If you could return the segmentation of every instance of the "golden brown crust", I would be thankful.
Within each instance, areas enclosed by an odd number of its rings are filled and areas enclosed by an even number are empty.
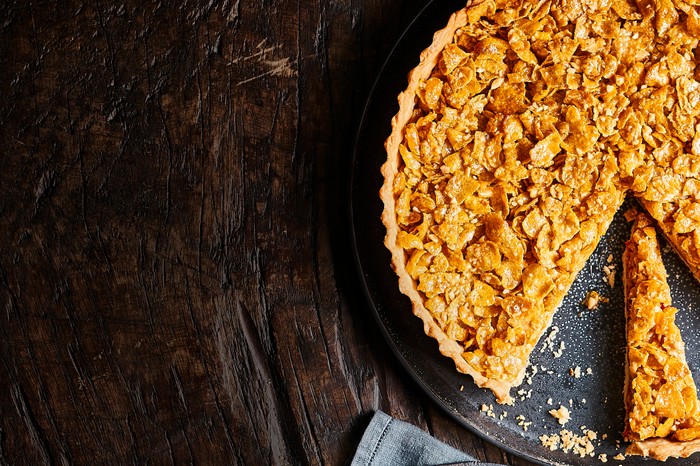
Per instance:
[[[655,438],[647,440],[635,442],[629,445],[626,450],[626,455],[638,455],[652,458],[663,461],[669,458],[685,458],[700,450],[700,439],[684,442],[680,442],[662,438]]]

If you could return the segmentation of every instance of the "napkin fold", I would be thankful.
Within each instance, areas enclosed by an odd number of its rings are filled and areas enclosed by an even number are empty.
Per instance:
[[[417,427],[393,418],[381,411],[377,411],[365,431],[350,466],[433,466],[446,465],[481,466],[504,466],[491,463],[481,463],[474,458],[439,441]]]

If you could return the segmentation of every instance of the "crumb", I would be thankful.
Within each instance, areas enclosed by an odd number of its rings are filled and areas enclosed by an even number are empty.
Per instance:
[[[564,349],[565,351],[566,346],[564,342],[563,341],[561,342],[558,350],[552,352],[554,358],[558,358],[562,356]]]
[[[539,438],[543,446],[548,448],[553,451],[559,449],[566,453],[571,451],[581,457],[589,456],[594,457],[595,448],[591,440],[595,439],[597,435],[595,432],[586,429],[582,427],[583,435],[577,435],[573,432],[565,429],[560,431],[559,435],[555,434],[551,436],[543,435]]]
[[[613,459],[620,461],[622,461],[626,459],[625,455],[621,453],[620,453],[613,457]]]
[[[481,411],[485,413],[486,415],[490,417],[495,418],[495,414],[493,410],[493,406],[491,405],[482,404],[481,409]]]
[[[612,262],[614,258],[612,253],[610,254],[609,254],[607,258],[607,262],[610,263]]]
[[[550,436],[544,434],[539,437],[540,443],[551,451],[557,450],[559,446],[560,438],[558,434],[554,434]]]
[[[610,300],[602,296],[595,290],[590,290],[586,296],[582,304],[586,306],[588,310],[593,310],[597,309],[600,303],[606,303]]]
[[[603,271],[605,275],[608,285],[612,288],[614,288],[615,283],[616,269],[615,265],[611,264],[603,267]]]
[[[547,401],[548,406],[549,405],[552,405],[553,403],[552,397],[551,399],[550,397]]]
[[[582,404],[586,404],[587,400],[584,398],[581,400]]]
[[[529,426],[532,425],[532,422],[526,420],[526,418],[522,415],[520,415],[515,418],[520,422],[518,422],[518,426],[522,427],[523,431],[527,432]]]
[[[591,369],[590,367],[586,369],[586,374],[588,375],[592,375],[593,372],[592,367]]]
[[[574,367],[576,368],[570,368],[569,372],[570,376],[572,376],[575,378],[580,378],[581,376],[581,368],[578,366]]]
[[[598,457],[598,458],[602,463],[606,463],[608,461],[607,459],[607,455],[605,454],[600,454]]]
[[[462,386],[464,385],[460,386],[460,392],[464,391],[464,386]]]
[[[508,414],[507,411],[503,411],[499,416],[499,419],[502,420],[506,418]]]
[[[553,417],[557,419],[559,424],[564,426],[570,419],[570,411],[564,406],[562,404],[558,410],[551,409],[549,412]]]
[[[528,385],[532,385],[533,377],[538,373],[538,369],[536,365],[532,365],[531,367],[532,371],[531,375],[526,373],[526,382]]]
[[[560,329],[556,326],[552,326],[552,330],[551,331],[544,340],[544,344],[540,351],[542,354],[546,350],[554,351],[554,341]]]

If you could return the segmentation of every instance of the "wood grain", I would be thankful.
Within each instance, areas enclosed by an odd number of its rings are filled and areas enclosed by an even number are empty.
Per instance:
[[[350,457],[373,411],[381,408],[480,458],[526,466],[463,430],[439,411],[399,369],[365,310],[349,257],[344,218],[346,176],[353,136],[368,89],[388,48],[423,3],[417,0],[230,1],[145,2],[141,1],[49,2],[9,0],[0,4],[0,141],[3,165],[0,175],[0,351],[0,464],[342,464]]]

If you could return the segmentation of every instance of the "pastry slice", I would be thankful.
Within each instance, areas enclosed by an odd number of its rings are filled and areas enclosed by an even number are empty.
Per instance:
[[[671,297],[666,274],[652,221],[646,214],[638,214],[634,223],[631,236],[623,256],[627,345],[627,371],[624,396],[627,415],[624,436],[631,444],[627,449],[627,454],[648,456],[661,460],[671,457],[685,457],[700,450],[700,407],[694,382],[685,357],[684,345],[678,328],[675,323],[676,308],[671,307]]]

